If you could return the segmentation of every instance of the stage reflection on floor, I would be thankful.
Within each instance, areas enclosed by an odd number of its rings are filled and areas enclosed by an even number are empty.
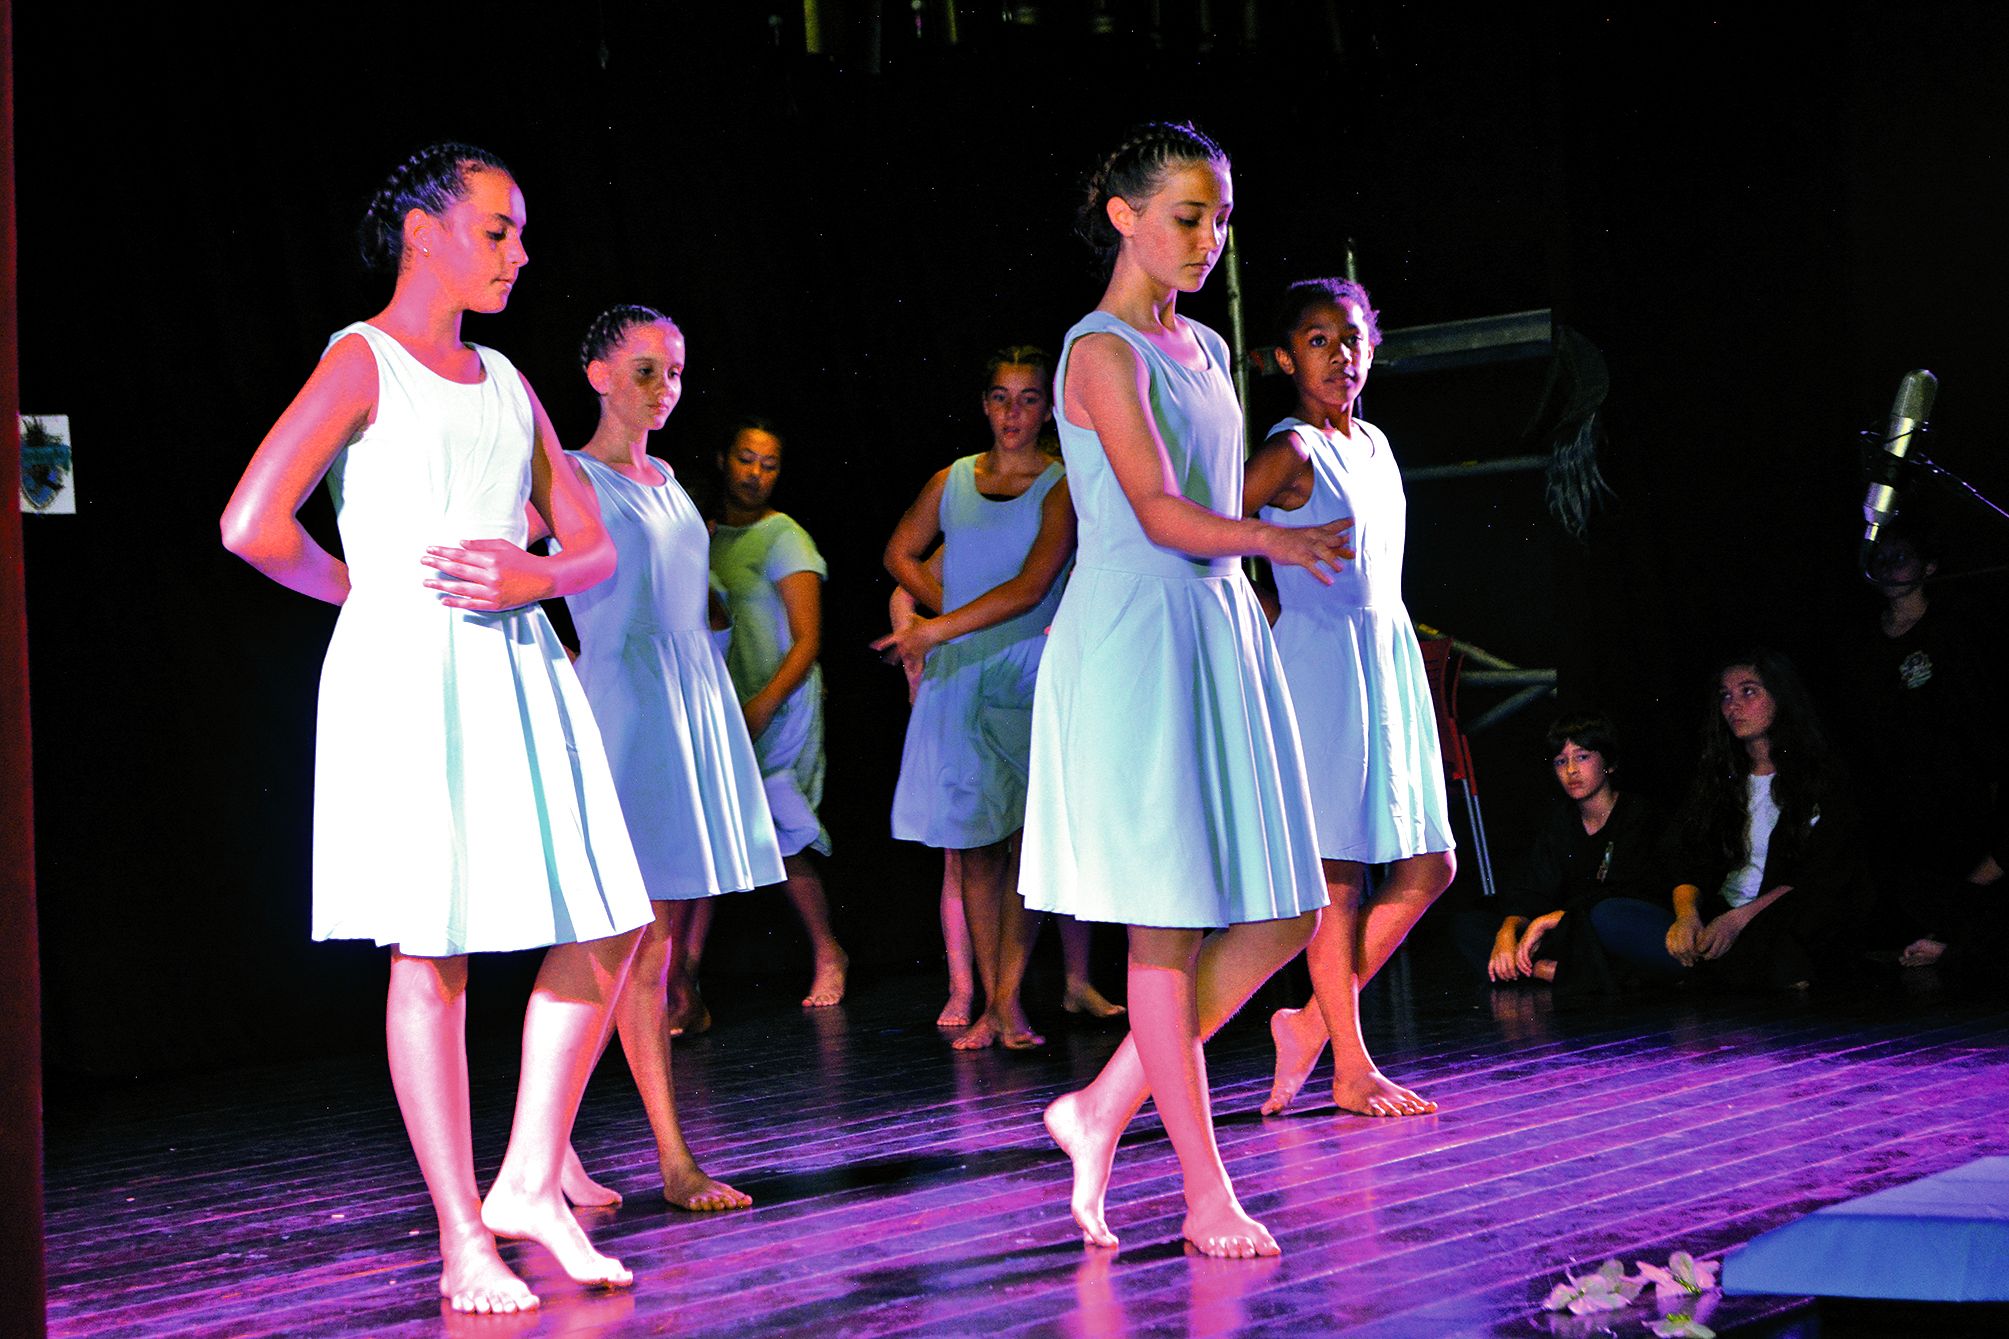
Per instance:
[[[1120,1151],[1110,1205],[1119,1251],[1084,1248],[1067,1217],[1068,1170],[1039,1126],[1042,1103],[1095,1071],[1122,1030],[1038,1013],[1051,1044],[1034,1054],[953,1053],[933,1027],[937,985],[923,978],[859,984],[843,1007],[813,1013],[753,1000],[675,1050],[685,1127],[706,1168],[753,1194],[754,1210],[704,1217],[664,1207],[644,1116],[618,1055],[602,1063],[577,1124],[577,1148],[628,1202],[583,1215],[597,1242],[636,1271],[632,1293],[583,1294],[536,1247],[504,1248],[546,1300],[542,1312],[517,1318],[454,1318],[438,1305],[432,1218],[377,1056],[118,1089],[52,1114],[47,1183],[52,1332],[58,1335],[766,1335],[1323,1335],[1438,1336],[1601,1332],[1539,1308],[1566,1268],[1721,1251],[1821,1205],[2009,1149],[2009,1012],[1891,985],[1848,998],[1693,1001],[1680,998],[1555,1007],[1537,991],[1424,991],[1398,961],[1369,1001],[1370,1043],[1388,1071],[1442,1103],[1436,1117],[1378,1121],[1336,1113],[1314,1080],[1290,1116],[1259,1117],[1270,1068],[1261,1000],[1210,1047],[1220,1144],[1244,1202],[1284,1244],[1282,1259],[1234,1263],[1196,1257],[1177,1240],[1182,1211],[1172,1151],[1148,1109]],[[500,1157],[514,1084],[508,1047],[476,1046],[476,1144],[485,1177]],[[1780,1312],[1781,1303],[1724,1299],[1709,1320],[1724,1332]],[[1643,1334],[1650,1304],[1599,1327]]]

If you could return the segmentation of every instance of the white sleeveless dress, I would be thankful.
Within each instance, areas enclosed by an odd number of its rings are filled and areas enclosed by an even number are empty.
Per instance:
[[[1076,565],[1052,625],[1036,688],[1020,882],[1027,907],[1138,926],[1200,928],[1293,917],[1327,903],[1292,703],[1265,618],[1235,558],[1201,559],[1156,545],[1146,536],[1094,432],[1061,417],[1059,430],[1080,531]],[[1227,517],[1242,517],[1243,429],[1225,345],[1216,333],[1192,322],[1208,366],[1191,370],[1170,359],[1116,316],[1094,311],[1068,332],[1055,379],[1063,387],[1074,341],[1091,332],[1115,333],[1136,351],[1149,374],[1149,403],[1183,497]]]
[[[584,452],[571,452],[593,485],[603,523],[616,548],[619,562],[613,578],[566,598],[582,647],[576,667],[601,730],[633,843],[651,899],[680,900],[780,883],[785,874],[755,752],[722,655],[707,624],[710,536],[695,506],[665,465],[657,485],[639,483]]]
[[[333,337],[362,336],[377,361],[376,421],[340,454],[327,474],[352,587],[327,648],[320,688],[315,771],[313,937],[368,938],[420,957],[514,950],[596,939],[641,926],[652,916],[597,728],[577,678],[545,615],[534,605],[494,614],[449,608],[423,582],[435,573],[419,561],[427,546],[485,538],[524,542],[534,436],[530,400],[516,370],[504,356],[476,345],[485,376],[478,384],[455,383],[432,372],[381,329],[357,322]]]
[[[1322,857],[1375,864],[1454,849],[1433,699],[1414,627],[1401,595],[1406,538],[1406,497],[1386,434],[1358,419],[1349,438],[1338,442],[1293,416],[1275,425],[1270,435],[1291,431],[1309,456],[1313,475],[1312,496],[1295,512],[1264,507],[1261,518],[1283,525],[1320,525],[1351,515],[1356,558],[1342,567],[1329,587],[1298,568],[1279,567],[1275,572],[1282,612],[1273,630],[1298,717]]]

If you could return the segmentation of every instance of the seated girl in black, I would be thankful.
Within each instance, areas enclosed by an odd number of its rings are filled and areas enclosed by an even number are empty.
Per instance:
[[[1694,974],[1726,984],[1805,988],[1821,964],[1840,957],[1869,905],[1870,886],[1846,806],[1846,788],[1799,675],[1783,656],[1762,651],[1727,662],[1716,677],[1716,704],[1706,724],[1697,778],[1668,843],[1672,896],[1666,902],[1611,897],[1593,909],[1591,920],[1608,955],[1643,975],[1668,979]]]

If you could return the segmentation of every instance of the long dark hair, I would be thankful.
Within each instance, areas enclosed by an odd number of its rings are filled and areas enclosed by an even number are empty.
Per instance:
[[[1791,661],[1780,653],[1761,648],[1720,659],[1709,681],[1708,702],[1696,775],[1678,823],[1687,848],[1732,871],[1749,860],[1748,789],[1751,761],[1747,748],[1732,735],[1719,707],[1722,675],[1733,667],[1750,666],[1774,700],[1775,714],[1768,736],[1774,775],[1771,794],[1781,814],[1771,839],[1771,849],[1790,859],[1805,838],[1824,803],[1840,791],[1840,770],[1807,688]]]

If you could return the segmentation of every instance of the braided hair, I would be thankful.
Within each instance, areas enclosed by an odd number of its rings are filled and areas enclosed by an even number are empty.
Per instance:
[[[1290,335],[1313,306],[1328,303],[1343,310],[1347,303],[1356,304],[1362,314],[1371,345],[1378,347],[1383,342],[1379,326],[1379,316],[1365,287],[1350,278],[1306,278],[1292,283],[1285,292],[1274,328],[1279,345],[1288,349]]]
[[[596,317],[590,325],[580,347],[580,364],[583,370],[594,361],[605,359],[623,340],[630,329],[659,322],[677,325],[673,319],[651,307],[635,304],[624,304],[609,308]]]
[[[357,232],[363,261],[370,270],[395,274],[401,267],[404,251],[403,225],[406,215],[415,208],[437,217],[467,194],[467,176],[474,171],[490,170],[513,176],[500,158],[481,148],[458,142],[443,142],[418,150],[393,169],[367,206]]]
[[[1119,197],[1137,206],[1157,192],[1167,172],[1174,166],[1195,163],[1228,163],[1227,154],[1217,142],[1190,123],[1150,122],[1136,126],[1120,145],[1102,161],[1088,179],[1084,201],[1077,214],[1077,232],[1104,263],[1113,263],[1122,239],[1106,214],[1109,199]]]

